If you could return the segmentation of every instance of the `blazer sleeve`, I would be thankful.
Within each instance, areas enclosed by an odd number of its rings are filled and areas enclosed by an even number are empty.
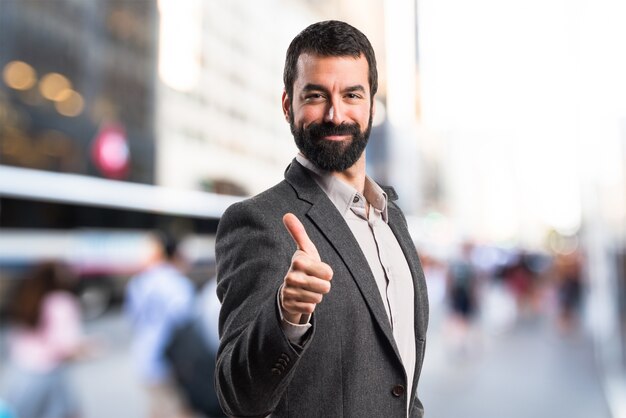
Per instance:
[[[217,294],[222,304],[219,321],[220,335],[220,347],[218,351],[215,378],[218,397],[225,412],[233,416],[266,416],[275,409],[293,376],[294,371],[305,348],[291,344],[282,330],[276,299],[276,295],[286,273],[295,247],[282,223],[282,214],[277,211],[262,211],[255,207],[253,201],[245,201],[231,206],[221,218],[216,237],[216,256],[218,275]],[[306,345],[312,340],[315,327],[313,323]]]

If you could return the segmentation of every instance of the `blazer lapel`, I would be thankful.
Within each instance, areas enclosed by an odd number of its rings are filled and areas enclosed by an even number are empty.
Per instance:
[[[417,251],[409,234],[407,228],[402,226],[406,223],[399,209],[392,204],[388,204],[389,225],[397,240],[405,256],[412,276],[414,288],[414,298],[415,314],[414,325],[417,338],[425,338],[428,307],[428,301],[425,296],[427,293],[423,271],[417,255]]]
[[[389,203],[388,208],[389,225],[397,240],[404,254],[410,269],[413,280],[414,288],[414,307],[415,311],[414,320],[415,337],[425,339],[427,329],[428,315],[428,300],[424,274],[414,245],[407,228],[403,227],[405,221],[401,212],[395,205]],[[416,362],[413,382],[408,384],[412,386],[410,394],[414,394],[417,388],[417,382],[419,378],[419,372],[421,369],[421,363],[419,360],[423,353],[416,352]],[[408,410],[412,410],[416,398],[413,395]]]
[[[285,175],[286,179],[298,193],[299,198],[307,201],[312,205],[306,216],[318,227],[343,260],[355,281],[376,321],[387,338],[398,358],[400,357],[386,312],[372,272],[366,259],[351,231],[343,218],[329,199],[301,165],[294,160]]]

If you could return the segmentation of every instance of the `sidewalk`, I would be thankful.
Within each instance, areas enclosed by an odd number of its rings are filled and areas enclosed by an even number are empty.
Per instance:
[[[463,355],[451,351],[444,341],[441,316],[433,311],[425,360],[420,383],[420,397],[425,406],[426,418],[611,418],[599,381],[590,341],[581,335],[564,338],[556,334],[547,321],[526,321],[503,335],[479,338],[478,348]],[[146,406],[145,394],[134,373],[129,353],[130,329],[118,311],[87,324],[87,332],[105,337],[108,348],[100,358],[75,364],[72,368],[72,378],[83,405],[85,418],[140,418],[145,416]],[[2,380],[3,355],[7,352],[0,349],[0,384]]]
[[[113,311],[96,320],[90,321],[85,326],[87,334],[99,337],[104,344],[103,351],[98,357],[74,363],[70,368],[71,381],[80,402],[84,418],[141,418],[146,416],[147,406],[147,401],[144,389],[140,384],[136,376],[130,356],[130,328],[120,312]],[[4,388],[8,383],[5,378],[4,369],[7,351],[5,334],[5,330],[0,329],[0,388]]]
[[[610,418],[610,414],[595,365],[591,341],[581,333],[568,336],[559,335],[546,319],[524,320],[502,335],[488,336],[478,330],[475,334],[476,345],[467,354],[453,353],[446,344],[442,330],[444,319],[435,313],[430,329],[425,362],[420,383],[420,397],[425,406],[427,418]]]

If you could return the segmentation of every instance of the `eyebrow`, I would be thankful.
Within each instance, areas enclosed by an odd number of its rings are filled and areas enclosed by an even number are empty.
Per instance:
[[[361,85],[356,85],[347,88],[343,91],[348,92],[358,92],[365,93],[365,88]]]
[[[318,91],[327,92],[327,90],[323,85],[309,83],[304,86],[302,90],[303,92]],[[347,87],[347,88],[342,91],[344,92],[360,92],[365,93],[365,88],[361,85],[355,85],[353,86]]]

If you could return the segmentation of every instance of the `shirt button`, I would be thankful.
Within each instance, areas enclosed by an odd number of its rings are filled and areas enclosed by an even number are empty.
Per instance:
[[[398,397],[400,397],[404,395],[405,391],[405,387],[402,385],[396,385],[392,388],[392,392],[393,396]]]
[[[355,203],[359,202],[360,199],[358,195],[355,195],[353,199],[353,203]]]

